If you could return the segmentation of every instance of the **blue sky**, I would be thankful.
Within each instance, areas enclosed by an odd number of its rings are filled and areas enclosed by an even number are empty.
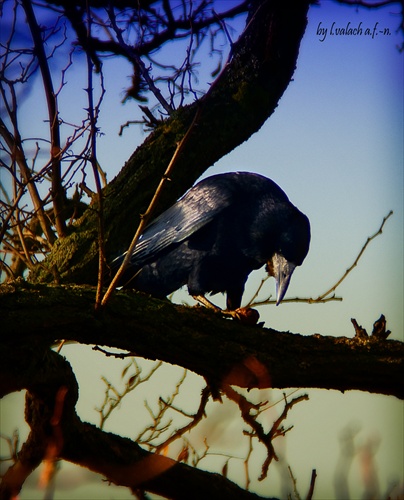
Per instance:
[[[309,254],[302,267],[295,271],[287,296],[316,297],[335,283],[352,263],[368,237],[378,229],[384,216],[392,209],[395,213],[386,223],[383,233],[370,244],[359,264],[336,291],[343,301],[317,305],[297,304],[282,304],[278,307],[264,306],[260,308],[261,317],[272,328],[307,334],[354,336],[351,317],[370,331],[375,320],[384,313],[393,338],[403,340],[403,87],[403,57],[395,46],[403,41],[396,31],[400,19],[392,13],[399,7],[370,11],[340,6],[326,0],[321,7],[311,6],[308,25],[302,44],[296,72],[274,114],[252,138],[211,167],[205,175],[226,171],[243,170],[259,172],[275,180],[311,221],[312,241]],[[282,445],[303,493],[308,487],[311,469],[316,467],[318,474],[315,498],[323,500],[333,498],[332,479],[339,453],[338,434],[353,422],[359,423],[358,443],[363,446],[370,439],[381,438],[375,459],[379,468],[380,489],[383,493],[394,478],[403,481],[403,404],[396,399],[356,392],[342,393],[309,390],[310,400],[295,407],[288,420],[294,427]],[[136,117],[137,105],[134,101],[120,105],[129,72],[128,65],[115,63],[114,71],[105,74],[107,92],[99,123],[103,134],[98,143],[99,160],[111,180],[145,136],[138,126],[133,126],[118,137],[119,126],[126,121]],[[98,378],[104,373],[116,380],[123,365],[102,358],[86,349],[80,350],[75,346],[66,346],[65,351],[79,378],[88,382],[82,385],[79,407],[82,417],[96,422],[94,406],[102,400],[102,385]],[[75,119],[86,104],[82,83],[76,74],[68,75],[69,85],[62,97],[69,106],[65,119]],[[389,28],[391,34],[339,36],[329,34],[323,42],[317,32],[319,27],[345,27],[349,21],[354,28],[362,22],[362,29]],[[31,112],[25,115],[24,126],[37,131],[40,127],[41,100],[26,101]],[[352,469],[351,484],[354,499],[361,496],[360,468],[357,463]],[[270,484],[253,484],[270,494],[279,495],[276,472],[272,472]],[[20,395],[15,395],[1,405],[2,416],[7,418]],[[120,415],[110,430],[122,429],[122,422],[129,425],[130,416]],[[192,378],[193,382],[183,396],[185,404],[201,382]],[[261,277],[258,272],[252,276],[246,294],[252,293]],[[165,381],[175,380],[178,373],[168,369]],[[266,292],[274,294],[274,283],[268,280]],[[189,299],[184,291],[176,295],[178,301]],[[13,429],[15,416],[7,424],[7,429]],[[200,79],[208,78],[201,68]],[[33,89],[33,97],[41,89]]]

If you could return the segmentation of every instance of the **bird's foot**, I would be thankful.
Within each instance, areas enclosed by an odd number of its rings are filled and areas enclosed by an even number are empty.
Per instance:
[[[210,301],[205,297],[201,295],[193,296],[193,298],[206,307],[212,309],[216,312],[223,314],[221,315],[229,316],[239,321],[244,324],[254,325],[257,324],[260,316],[256,309],[249,308],[245,308],[241,307],[234,310],[222,309],[217,306]]]
[[[239,321],[244,324],[252,325],[256,325],[258,322],[260,316],[258,311],[255,309],[249,308],[245,308],[241,307],[233,311],[228,311],[231,315],[233,317]]]

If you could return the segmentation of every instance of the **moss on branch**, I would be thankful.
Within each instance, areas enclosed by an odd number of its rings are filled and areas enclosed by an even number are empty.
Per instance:
[[[171,176],[172,180],[160,199],[155,215],[171,204],[189,188],[204,171],[259,130],[269,116],[273,113],[295,70],[300,44],[307,22],[308,1],[293,0],[286,2],[278,0],[270,2],[255,2],[249,17],[248,26],[233,47],[232,58],[204,97],[191,105],[179,109],[157,127],[133,154],[119,174],[103,191],[104,200],[103,207],[107,260],[125,251],[135,232],[140,216],[148,205],[178,143],[182,138],[199,110],[198,122]],[[42,282],[82,283],[95,284],[97,275],[98,253],[96,232],[98,215],[96,199],[75,224],[70,235],[64,238],[56,245],[45,261],[37,265],[30,277],[31,281]]]
[[[28,351],[45,350],[57,339],[73,340],[83,344],[98,344],[126,350],[144,358],[160,360],[185,367],[202,376],[219,389],[223,383],[250,388],[257,387],[262,388],[313,387],[344,391],[353,389],[404,397],[404,389],[401,375],[404,363],[404,343],[391,340],[383,340],[372,336],[366,339],[342,337],[305,336],[264,328],[247,326],[224,318],[210,310],[175,305],[134,292],[117,292],[105,308],[98,312],[94,312],[95,290],[90,287],[17,284],[1,286],[0,314],[2,318],[2,336],[0,348],[4,353],[2,367],[2,381],[1,394],[25,388],[36,368],[30,361],[32,357]],[[19,370],[18,357],[28,360],[24,370]]]

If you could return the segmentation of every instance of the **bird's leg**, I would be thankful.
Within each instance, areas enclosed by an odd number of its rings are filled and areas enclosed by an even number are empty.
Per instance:
[[[240,308],[241,306],[242,297],[244,290],[244,283],[242,283],[238,286],[233,286],[231,290],[227,290],[226,295],[226,307],[228,311],[234,311]]]
[[[238,287],[234,285],[231,290],[227,290],[227,309],[226,313],[241,322],[247,324],[254,325],[258,323],[259,318],[259,314],[257,310],[246,307],[241,307],[242,296],[244,291],[244,282],[241,282]]]
[[[193,295],[193,298],[200,303],[206,307],[210,309],[213,309],[214,311],[223,313],[226,311],[224,311],[220,308],[207,299],[205,296],[201,295]]]
[[[257,324],[259,317],[259,313],[254,309],[246,308],[228,309],[224,310],[215,305],[204,296],[202,295],[194,295],[193,298],[206,307],[224,315],[229,316],[243,323],[253,325]]]
[[[193,295],[193,298],[200,303],[206,307],[224,315],[230,316],[232,317],[236,317],[235,311],[226,309],[226,310],[222,309],[214,304],[205,297],[206,296],[200,295]]]

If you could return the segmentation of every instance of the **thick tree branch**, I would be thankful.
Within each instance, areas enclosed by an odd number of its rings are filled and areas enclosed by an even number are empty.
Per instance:
[[[274,111],[294,72],[300,44],[307,22],[308,1],[294,0],[273,0],[262,2],[254,2],[245,31],[234,45],[231,59],[203,99],[177,111],[157,128],[136,151],[114,181],[106,188],[104,210],[107,245],[107,255],[114,256],[126,250],[138,224],[140,214],[145,211],[178,143],[183,138],[199,107],[200,113],[198,125],[192,133],[171,177],[172,181],[160,200],[157,213],[171,204],[190,187],[201,174],[216,161],[246,140],[257,131]],[[77,222],[74,233],[64,240],[37,269],[31,279],[42,281],[53,281],[52,269],[56,268],[63,282],[95,283],[97,263],[96,226],[94,207],[90,207],[82,218]]]
[[[196,469],[161,455],[148,452],[131,440],[112,433],[105,432],[93,425],[81,421],[74,410],[78,395],[78,388],[76,380],[69,364],[63,357],[52,351],[35,350],[32,354],[38,367],[27,386],[26,419],[31,428],[31,432],[27,441],[23,446],[16,462],[4,475],[0,488],[0,500],[15,498],[29,474],[39,465],[42,460],[63,459],[85,467],[106,477],[109,481],[119,485],[128,487],[131,491],[144,490],[160,494],[167,498],[184,499],[193,498],[197,500],[211,498],[251,500],[262,498],[244,490],[222,476]],[[61,389],[65,395],[63,399],[59,397]]]
[[[57,339],[75,340],[83,344],[98,344],[126,350],[144,358],[157,359],[182,366],[206,378],[214,389],[219,390],[224,383],[249,388],[284,388],[293,387],[335,389],[343,392],[354,389],[404,398],[404,386],[402,376],[404,361],[404,343],[384,339],[379,335],[352,338],[342,337],[305,336],[256,327],[245,326],[235,321],[227,320],[204,308],[191,308],[149,298],[142,294],[118,292],[100,313],[93,312],[95,292],[94,288],[19,284],[1,286],[0,315],[2,319],[0,390],[0,395],[26,388],[37,369],[35,352],[46,348]]]

